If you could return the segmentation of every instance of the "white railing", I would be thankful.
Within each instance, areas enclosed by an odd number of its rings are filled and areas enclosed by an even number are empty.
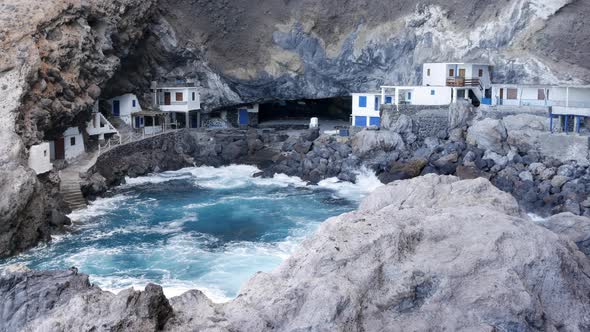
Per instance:
[[[123,137],[119,136],[112,137],[104,142],[103,144],[99,143],[98,148],[98,156],[99,156],[116,147],[139,141],[144,139],[153,137],[167,133],[178,131],[178,129],[172,128],[168,128],[164,127],[162,131],[154,133],[146,133],[142,130],[133,132]]]

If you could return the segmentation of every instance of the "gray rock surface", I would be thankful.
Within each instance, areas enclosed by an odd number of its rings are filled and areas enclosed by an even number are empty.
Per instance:
[[[380,151],[390,152],[397,149],[402,150],[404,147],[404,142],[402,138],[398,133],[391,131],[364,130],[352,137],[352,146],[353,152],[359,155],[363,155],[371,152]]]
[[[566,238],[574,242],[582,252],[589,256],[590,256],[590,218],[576,215],[567,212],[554,215],[548,218],[537,221],[537,223]]]
[[[457,177],[429,175],[381,187],[365,199],[358,210],[327,220],[314,235],[303,243],[295,254],[271,273],[259,273],[243,286],[237,299],[225,304],[214,304],[200,292],[192,291],[166,301],[157,286],[148,286],[145,292],[126,291],[116,296],[89,286],[87,278],[71,272],[10,272],[0,278],[0,297],[9,300],[2,303],[0,325],[26,331],[60,331],[99,330],[152,331],[160,327],[167,331],[380,331],[384,330],[405,331],[448,330],[459,331],[586,331],[590,326],[590,262],[570,240],[538,225],[521,215],[516,200],[484,179],[460,181]]]
[[[474,145],[482,149],[491,151],[500,154],[505,152],[505,148],[504,143],[507,137],[506,128],[501,120],[487,118],[480,121],[477,121],[469,127],[467,134],[466,141],[470,144]]]

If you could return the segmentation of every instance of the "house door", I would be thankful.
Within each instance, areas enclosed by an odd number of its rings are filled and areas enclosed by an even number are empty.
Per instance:
[[[466,70],[464,69],[459,69],[459,77],[464,78],[465,78],[466,74]]]
[[[164,95],[164,105],[171,105],[171,93],[169,92],[165,92]]]
[[[64,160],[65,158],[65,140],[63,136],[56,141],[55,148],[55,159],[58,160]]]
[[[140,117],[135,117],[135,128],[140,128],[141,126]]]
[[[367,118],[364,116],[355,116],[355,126],[362,127],[366,127],[367,125]]]
[[[119,100],[115,100],[114,102],[113,100],[113,115],[116,116],[120,116],[120,102]]]
[[[504,89],[502,88],[500,89],[499,90],[499,104],[501,105],[503,104],[504,94]]]
[[[248,125],[249,123],[249,115],[247,109],[240,109],[239,112],[239,125]]]

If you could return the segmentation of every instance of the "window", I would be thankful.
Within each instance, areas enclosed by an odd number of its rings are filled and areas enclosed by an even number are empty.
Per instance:
[[[147,117],[146,119],[145,117],[146,126],[149,127],[153,126],[154,125],[153,122],[153,117]]]
[[[375,101],[374,110],[377,111],[379,110],[380,102],[380,98],[379,96],[375,96]]]
[[[434,96],[435,94],[435,90],[431,90],[431,95]]]
[[[70,144],[71,146],[75,146],[76,144],[76,139],[75,137],[71,137],[70,140]]]
[[[176,101],[181,102],[183,101],[183,93],[181,92],[177,92],[176,95]]]
[[[195,101],[196,99],[196,92],[192,92],[192,101]]]
[[[431,74],[431,70],[429,67],[427,70],[427,76],[430,76]]]
[[[136,100],[133,100],[132,103],[132,107],[134,107],[135,109],[136,105]]]
[[[44,150],[44,157],[48,156],[47,155],[47,150]]]
[[[543,89],[538,89],[538,100],[545,100],[545,90]]]
[[[478,77],[483,77],[483,69],[479,69],[478,72]]]
[[[386,96],[385,101],[386,104],[392,104],[393,102],[393,97],[391,96]]]
[[[409,92],[407,94],[407,99],[410,100],[412,99],[412,94],[413,93]]]
[[[366,108],[367,106],[367,97],[365,96],[360,96],[359,99],[359,107],[362,108]]]
[[[508,88],[507,91],[507,99],[511,100],[515,100],[517,99],[518,91],[516,88]]]
[[[144,124],[144,119],[142,116],[140,119],[140,125],[143,126]]]
[[[455,76],[455,72],[454,69],[450,69],[449,72],[449,77],[453,77]]]

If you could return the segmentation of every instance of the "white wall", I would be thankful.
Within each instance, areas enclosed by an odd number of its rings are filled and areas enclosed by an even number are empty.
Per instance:
[[[113,112],[113,101],[118,100],[120,104],[120,117],[126,124],[131,125],[131,113],[138,112],[142,111],[142,109],[138,99],[135,94],[126,94],[121,96],[110,99],[108,102],[111,108],[111,112]],[[134,99],[135,101],[135,108],[133,104]]]
[[[417,87],[413,90],[413,94],[411,102],[412,105],[447,105],[451,104],[452,100],[452,88],[448,87]],[[435,91],[433,96],[432,91]]]
[[[35,171],[37,175],[41,174],[46,173],[52,170],[53,166],[50,160],[50,146],[49,142],[45,142],[38,145],[32,146],[29,151],[29,158],[28,163],[29,167]]]
[[[367,117],[367,126],[369,126],[369,117],[380,117],[380,112],[379,112],[381,93],[356,93],[352,95],[352,125],[357,126],[355,117],[360,116]],[[359,101],[361,96],[365,96],[367,98],[367,102],[366,107],[359,107]],[[379,100],[377,102],[377,107],[376,107],[376,96]]]
[[[200,96],[199,92],[197,88],[185,88],[181,87],[179,88],[163,88],[159,95],[159,99],[160,103],[159,107],[162,111],[169,112],[187,112],[193,110],[201,110],[200,100]],[[165,97],[164,97],[166,92],[169,92],[171,95],[171,105],[164,105]],[[182,101],[176,101],[176,93],[182,93]],[[194,91],[195,97],[195,101],[192,97]]]
[[[423,86],[445,86],[447,77],[447,65],[443,63],[427,63],[423,65]],[[430,69],[430,76],[428,76],[428,69]]]
[[[79,156],[85,152],[83,137],[79,131],[78,127],[72,127],[67,129],[64,133],[65,157],[66,160],[70,160],[75,158]],[[75,139],[75,143],[73,146],[71,143],[73,137]]]
[[[569,88],[569,107],[585,107],[590,108],[590,88]],[[551,88],[549,94],[549,99],[552,105],[561,106],[565,106],[567,97],[566,87],[560,87],[558,88]]]

